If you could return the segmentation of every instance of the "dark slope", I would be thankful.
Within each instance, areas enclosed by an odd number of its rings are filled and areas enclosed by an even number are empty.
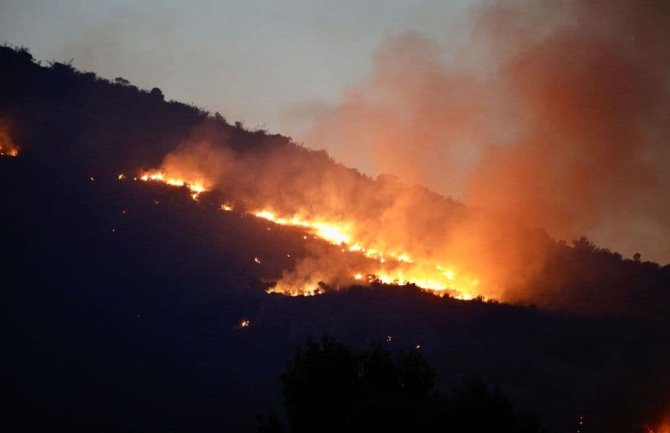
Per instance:
[[[243,123],[230,124],[218,113],[211,117],[201,109],[175,101],[165,101],[160,90],[143,91],[119,77],[113,82],[97,77],[94,73],[78,71],[69,65],[55,62],[46,67],[37,63],[27,51],[0,46],[0,119],[6,120],[16,141],[22,143],[22,156],[60,167],[64,170],[77,170],[85,173],[114,174],[120,171],[133,172],[142,167],[151,168],[159,166],[164,156],[175,148],[199,126],[208,121],[207,127],[213,135],[226,136],[226,144],[241,152],[261,152],[268,149],[278,149],[306,159],[317,168],[324,164],[335,165],[322,151],[309,151],[295,144],[288,138],[261,130],[253,131],[245,129]]]
[[[108,177],[55,176],[44,169],[34,170],[21,159],[0,160],[3,210],[1,226],[9,228],[3,236],[3,292],[7,335],[8,387],[12,411],[27,426],[44,425],[53,430],[104,430],[173,428],[182,431],[250,431],[256,415],[279,405],[279,374],[292,351],[305,337],[327,331],[358,346],[392,336],[392,347],[404,348],[418,345],[437,369],[441,385],[466,375],[477,375],[502,386],[521,407],[538,412],[551,423],[567,429],[579,414],[586,414],[594,423],[635,421],[659,405],[670,381],[664,368],[670,360],[666,341],[668,322],[645,323],[640,321],[548,315],[533,309],[437,298],[408,287],[372,287],[310,298],[291,298],[263,293],[263,280],[278,277],[282,268],[291,266],[285,253],[301,256],[307,242],[299,231],[274,227],[258,219],[220,210],[191,200],[186,191]],[[237,329],[241,319],[251,320],[250,328]]]
[[[375,180],[333,162],[325,152],[305,149],[285,137],[246,129],[239,123],[232,125],[219,115],[211,116],[197,108],[173,101],[164,101],[160,90],[143,91],[120,79],[110,82],[90,73],[82,73],[65,64],[55,63],[48,67],[39,66],[27,51],[0,47],[0,128],[6,127],[21,148],[21,159],[56,172],[98,177],[115,175],[120,172],[135,174],[140,168],[157,168],[166,154],[174,150],[188,137],[200,134],[217,145],[231,148],[239,155],[274,155],[291,162],[291,168],[311,182],[317,180],[322,173],[327,173],[329,178],[348,179],[342,183],[366,190],[365,200],[387,200],[380,193],[378,198],[373,192],[386,190],[398,180],[383,176]],[[541,244],[546,259],[539,270],[519,287],[508,287],[508,298],[521,303],[533,303],[541,307],[588,313],[630,315],[670,318],[670,264],[662,267],[655,263],[625,259],[618,253],[599,248],[585,239],[570,245],[555,243],[539,231],[518,227],[509,231],[527,231],[526,239],[529,245]],[[418,203],[430,203],[433,211],[441,210],[453,217],[471,212],[462,205],[416,186],[413,191]],[[536,255],[531,251],[522,251],[531,262]],[[416,213],[417,223],[421,222],[420,209]],[[297,191],[285,191],[288,197]]]
[[[574,431],[577,415],[586,415],[595,431],[631,432],[668,405],[670,349],[668,345],[667,267],[624,260],[586,244],[576,248],[557,245],[558,258],[549,270],[568,281],[551,288],[560,299],[562,284],[581,283],[586,303],[606,299],[613,283],[637,287],[649,300],[629,296],[636,318],[590,317],[550,314],[538,309],[436,298],[409,287],[362,288],[311,298],[288,298],[264,294],[263,287],[317,240],[303,240],[303,233],[210,206],[206,195],[196,204],[185,191],[115,178],[118,172],[154,166],[206,117],[201,111],[179,103],[165,103],[157,92],[143,92],[125,84],[113,84],[59,65],[47,69],[34,64],[26,53],[0,48],[0,115],[10,121],[12,134],[23,150],[19,158],[0,158],[0,192],[3,259],[0,263],[6,356],[4,392],[12,420],[29,429],[64,431],[105,430],[252,431],[256,415],[280,404],[279,374],[294,348],[308,335],[329,331],[342,340],[359,345],[393,336],[393,347],[414,347],[417,343],[436,369],[442,384],[473,373],[502,386],[520,407],[535,411],[560,431]],[[243,152],[278,146],[314,156],[315,165],[330,163],[321,153],[302,150],[283,137],[251,132],[211,118]],[[646,319],[638,314],[649,304],[655,309]],[[251,319],[250,328],[236,329],[241,319]]]

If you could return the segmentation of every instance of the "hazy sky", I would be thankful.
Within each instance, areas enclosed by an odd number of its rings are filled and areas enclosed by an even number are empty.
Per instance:
[[[337,160],[371,174],[392,173],[471,203],[538,217],[532,222],[567,240],[586,233],[602,244],[630,254],[637,250],[667,262],[670,258],[668,204],[657,197],[668,197],[666,134],[667,94],[667,2],[562,2],[462,0],[260,0],[254,1],[0,0],[0,42],[29,47],[36,59],[66,61],[107,78],[124,77],[142,88],[160,87],[167,97],[221,113],[230,121],[243,120],[250,129],[260,127],[306,140],[307,146],[327,149]],[[328,114],[316,117],[319,128],[301,130],[300,119],[319,112]],[[468,44],[475,5],[484,2],[490,6],[478,9],[476,34]],[[510,66],[491,76],[480,73],[495,65]],[[474,155],[486,163],[473,171]],[[556,221],[570,211],[571,222]],[[355,91],[337,104],[344,90]],[[631,209],[630,216],[622,215],[621,209]],[[467,65],[464,71],[450,65]]]
[[[281,121],[282,113],[296,104],[315,101],[333,102],[342,90],[369,72],[372,53],[387,36],[414,30],[443,42],[464,36],[468,6],[476,0],[383,0],[329,1],[325,0],[187,1],[148,0],[144,1],[38,0],[0,0],[0,42],[29,47],[36,59],[66,61],[72,59],[75,66],[109,78],[122,76],[142,88],[160,87],[168,98],[195,104],[211,111],[219,111],[230,120],[244,120],[249,127],[263,126],[274,132],[291,133]]]

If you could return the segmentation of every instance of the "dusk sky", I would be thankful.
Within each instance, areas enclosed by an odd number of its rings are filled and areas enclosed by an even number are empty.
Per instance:
[[[517,214],[530,225],[546,228],[556,238],[569,240],[584,234],[629,256],[638,251],[663,263],[670,260],[667,238],[670,228],[665,201],[667,180],[664,119],[668,106],[666,78],[667,26],[664,20],[670,15],[661,2],[639,7],[633,2],[546,2],[455,0],[314,1],[310,0],[218,1],[106,1],[0,1],[0,43],[28,47],[37,60],[71,62],[77,68],[110,79],[123,77],[144,90],[159,87],[167,98],[221,113],[229,122],[244,121],[245,127],[288,135],[307,147],[326,150],[335,160],[372,176],[388,173],[474,206]]]
[[[123,77],[143,88],[160,87],[168,98],[195,104],[211,111],[219,111],[231,121],[242,120],[250,127],[264,127],[274,132],[291,133],[291,125],[282,122],[283,113],[298,104],[309,102],[333,103],[344,89],[369,72],[373,53],[386,37],[412,30],[443,42],[464,36],[464,17],[474,0],[436,1],[377,0],[357,1],[291,0],[233,1],[191,1],[187,2],[152,0],[139,2],[123,0],[105,1],[60,0],[47,2],[32,0],[21,1],[1,0],[0,5],[0,42],[28,47],[36,58],[45,61],[73,61],[73,65],[108,78]]]
[[[2,318],[5,424],[22,426],[20,432],[376,433],[468,432],[473,433],[670,433],[670,0],[0,0],[0,202]]]

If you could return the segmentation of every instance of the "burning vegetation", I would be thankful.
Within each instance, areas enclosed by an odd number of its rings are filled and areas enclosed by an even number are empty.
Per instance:
[[[143,181],[151,181],[164,183],[171,186],[182,187],[186,187],[191,193],[191,197],[196,201],[199,195],[207,190],[203,183],[196,181],[187,181],[183,179],[175,177],[167,176],[162,172],[156,171],[145,173],[139,179]],[[125,175],[119,175],[119,180],[123,179]]]
[[[373,281],[378,281],[388,284],[413,284],[438,295],[449,294],[460,299],[472,299],[477,295],[478,281],[473,278],[468,278],[458,275],[454,269],[433,263],[413,260],[407,253],[394,251],[390,252],[363,246],[351,237],[355,223],[348,221],[339,221],[309,220],[297,215],[286,217],[278,217],[273,211],[261,210],[252,213],[257,217],[268,220],[276,224],[305,228],[313,235],[327,242],[340,247],[343,254],[351,253],[360,254],[378,263],[376,268],[369,268],[367,273],[352,271],[350,284]],[[310,295],[319,293],[324,282],[315,277],[307,278],[302,282],[288,282],[286,276],[270,292],[292,295]]]
[[[230,199],[220,204],[220,210],[231,211],[235,208],[245,209],[247,214],[274,224],[302,229],[308,234],[336,247],[315,252],[298,262],[294,269],[286,269],[279,281],[268,292],[294,296],[319,294],[327,290],[374,282],[405,285],[412,284],[440,296],[448,295],[460,299],[468,300],[482,295],[479,278],[463,270],[443,256],[412,245],[407,237],[412,231],[409,215],[405,215],[406,228],[391,223],[394,219],[389,213],[382,219],[375,217],[375,208],[365,208],[352,197],[352,209],[341,206],[347,199],[337,187],[338,179],[332,178],[333,185],[327,185],[332,201],[321,202],[327,206],[320,210],[305,200],[304,194],[320,195],[318,190],[306,191],[298,178],[285,184],[287,189],[277,192],[277,196],[267,195],[265,191],[253,191],[253,184],[242,184],[227,174],[229,170],[238,171],[241,166],[251,165],[250,161],[235,160],[226,148],[217,149],[213,144],[201,142],[195,145],[188,144],[173,154],[168,155],[160,168],[142,173],[137,179],[147,182],[159,182],[171,186],[187,188],[195,201],[204,192],[216,190],[233,195]],[[379,184],[361,176],[342,170],[343,180],[356,182],[372,196]],[[274,154],[264,159],[260,166],[277,170],[274,175],[288,178],[289,173],[283,173],[281,155]],[[383,191],[389,200],[397,193],[400,200],[407,200],[412,192],[410,187],[394,182],[392,191]],[[398,212],[397,203],[388,201],[386,212]],[[291,188],[301,187],[302,192],[296,191],[295,200],[290,199]],[[272,184],[271,178],[260,178],[266,184]],[[371,205],[378,206],[383,203],[376,199]],[[260,258],[253,258],[257,264],[261,264]],[[238,191],[245,191],[244,195],[238,195]]]
[[[19,149],[13,141],[10,132],[8,125],[4,121],[0,119],[0,156],[9,157],[17,157],[19,154]]]
[[[206,191],[217,191],[223,210],[233,209],[282,226],[297,227],[335,247],[313,251],[296,262],[270,290],[289,295],[313,294],[370,281],[416,285],[434,293],[469,299],[478,296],[506,301],[561,305],[584,299],[578,287],[607,280],[581,268],[550,237],[576,239],[586,233],[632,255],[639,244],[657,258],[667,259],[668,232],[667,185],[666,119],[668,111],[667,6],[653,1],[640,8],[626,2],[617,8],[605,2],[567,2],[561,6],[549,5],[527,8],[526,2],[492,2],[478,11],[476,28],[466,54],[452,64],[445,47],[418,34],[402,34],[388,40],[376,53],[371,74],[343,95],[341,102],[313,122],[305,142],[328,149],[337,159],[370,172],[385,173],[373,179],[335,163],[326,153],[313,152],[267,135],[249,147],[241,143],[237,132],[220,128],[212,118],[204,121],[152,171],[142,177],[188,188],[196,200]],[[621,265],[623,255],[586,246],[589,254],[601,253],[602,268]],[[470,208],[404,181],[463,196]],[[564,268],[577,268],[575,281]]]
[[[529,223],[558,228],[547,216],[563,221],[599,222],[604,213],[623,222],[638,209],[653,221],[666,214],[665,171],[650,179],[640,175],[668,161],[657,144],[668,135],[662,120],[668,92],[659,90],[655,73],[640,82],[637,68],[612,85],[609,72],[593,89],[594,73],[613,70],[608,64],[632,65],[618,55],[638,46],[664,48],[645,30],[670,28],[645,24],[639,8],[631,11],[630,31],[609,39],[607,19],[592,27],[583,15],[573,40],[550,26],[541,42],[503,70],[506,84],[520,83],[519,102],[538,109],[519,116],[529,129],[497,150],[476,145],[487,155],[474,172],[473,203],[497,209],[496,213],[468,207],[385,174],[372,179],[333,162],[324,152],[307,151],[286,138],[247,130],[183,104],[168,102],[129,86],[121,87],[60,66],[47,68],[22,60],[0,69],[6,91],[0,94],[11,116],[15,143],[3,126],[3,153],[9,155],[28,148],[18,164],[5,160],[2,169],[6,198],[5,222],[13,263],[5,269],[28,313],[53,304],[35,305],[34,299],[68,300],[81,295],[82,279],[106,294],[138,296],[135,302],[109,302],[106,295],[100,299],[106,306],[134,318],[137,304],[172,298],[165,308],[184,305],[184,292],[211,305],[210,282],[231,301],[209,311],[236,339],[262,335],[261,346],[277,341],[277,332],[300,330],[289,320],[281,323],[268,305],[297,307],[285,315],[312,329],[338,327],[331,317],[357,314],[362,323],[345,321],[362,339],[372,332],[426,353],[447,348],[443,358],[479,368],[482,359],[490,362],[490,370],[516,381],[520,391],[551,406],[564,406],[573,427],[572,407],[554,402],[576,402],[585,405],[585,433],[600,406],[599,420],[621,425],[601,431],[636,431],[649,422],[648,432],[665,433],[668,426],[655,417],[667,404],[667,325],[669,268],[601,249],[583,237],[571,245],[552,241],[542,230],[529,228]],[[440,78],[408,94],[364,98],[355,102],[381,100],[408,110],[374,128],[367,120],[380,118],[369,105],[353,105],[328,117],[339,142],[366,143],[345,133],[352,131],[386,131],[389,135],[369,137],[401,176],[432,171],[426,166],[407,167],[404,155],[425,154],[434,162],[447,132],[430,125],[463,125],[462,118],[434,101],[474,101],[474,111],[492,98],[453,98],[439,89],[473,90],[467,86],[446,86]],[[632,320],[591,322],[569,315],[560,319],[521,307],[473,303],[465,305],[379,284],[313,300],[263,296],[261,282],[270,271],[277,282],[269,291],[290,295],[309,295],[372,282],[413,283],[435,294],[466,298],[478,296],[580,312],[632,315],[654,319],[643,326]],[[380,64],[394,60],[439,78],[451,75],[420,61],[433,53],[424,39],[400,38]],[[182,313],[177,309],[153,329],[175,329],[168,338],[183,336],[190,350],[192,337],[204,339],[199,320],[175,321]],[[630,46],[592,58],[598,46],[582,30],[604,31],[603,46],[608,49],[625,39]],[[136,167],[155,168],[137,174],[136,181],[169,185],[184,192],[129,187]],[[406,75],[380,73],[377,82],[394,89],[406,89],[395,80]],[[260,299],[257,310],[247,310],[233,290]],[[225,218],[231,223],[224,241],[211,235]],[[642,60],[661,62],[657,70],[664,71],[666,57],[641,52]],[[639,119],[647,120],[646,141],[637,146]],[[229,350],[214,363],[236,352],[207,338],[202,345]],[[68,366],[82,339],[73,337],[73,350],[63,353]],[[665,220],[649,231],[663,241]],[[455,317],[472,313],[470,326],[463,327]],[[35,272],[35,263],[54,263],[47,272]],[[458,173],[459,166],[439,164],[443,173]],[[516,132],[475,124],[503,136]],[[506,23],[506,8],[492,9],[503,17],[490,22]],[[438,119],[434,124],[403,122],[408,119]],[[291,250],[277,241],[290,232]],[[404,54],[420,53],[415,63],[405,61]],[[72,177],[64,187],[53,173]],[[416,153],[417,147],[396,148],[414,143],[429,144]],[[16,364],[32,365],[32,352]],[[581,13],[606,3],[588,2]],[[584,63],[562,55],[586,55]],[[441,95],[428,103],[417,95]],[[473,131],[458,130],[454,142]],[[59,95],[46,98],[59,81]],[[36,336],[42,336],[42,322],[35,322]],[[145,341],[151,345],[157,335],[149,332]],[[32,405],[26,405],[28,418],[36,413]],[[86,330],[90,322],[67,328]],[[400,78],[403,84],[425,82]],[[423,328],[435,334],[414,335]],[[31,327],[37,314],[27,313]],[[339,309],[328,306],[347,299]]]
[[[668,146],[670,103],[670,4],[665,1],[520,1],[487,1],[473,11],[472,32],[461,47],[415,33],[393,34],[373,55],[371,73],[343,92],[339,102],[316,111],[296,108],[289,120],[308,132],[298,139],[310,146],[326,149],[336,160],[369,173],[391,173],[441,193],[457,196],[470,206],[495,210],[516,217],[527,225],[545,228],[554,237],[569,240],[587,234],[600,245],[607,245],[631,257],[637,250],[657,261],[670,262],[670,179]]]
[[[653,428],[648,426],[644,426],[645,432],[646,433],[670,433],[670,420],[666,419],[657,426]]]

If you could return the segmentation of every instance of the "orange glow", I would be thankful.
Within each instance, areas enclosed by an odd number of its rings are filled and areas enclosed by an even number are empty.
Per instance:
[[[203,180],[193,179],[186,179],[167,175],[161,171],[152,171],[142,174],[138,179],[146,182],[151,181],[164,183],[171,186],[182,187],[188,188],[191,193],[191,197],[196,201],[200,194],[211,189]]]
[[[429,258],[412,257],[409,253],[395,249],[389,251],[380,243],[358,240],[355,221],[345,220],[332,220],[322,217],[314,217],[299,213],[284,216],[271,209],[260,209],[250,213],[256,217],[283,226],[303,228],[314,237],[341,247],[342,253],[350,253],[368,259],[360,269],[339,280],[340,285],[377,281],[386,284],[408,285],[412,284],[438,296],[449,296],[463,300],[470,300],[480,295],[478,279],[458,271],[455,266],[435,262]],[[325,292],[324,278],[313,272],[309,272],[305,275],[294,275],[290,278],[281,278],[274,287],[268,289],[268,293],[278,293],[290,296],[312,296]],[[138,179],[147,182],[158,182],[177,187],[186,187],[195,201],[201,193],[211,189],[211,185],[202,178],[180,177],[169,175],[162,171],[151,171],[142,174]],[[233,210],[233,204],[221,203],[220,209],[228,212]],[[259,257],[254,257],[255,264],[261,264]],[[117,177],[122,180],[124,174]],[[307,240],[307,236],[302,237]]]
[[[237,330],[242,329],[250,327],[251,323],[251,321],[247,319],[243,319],[239,321],[235,327]]]
[[[411,244],[396,242],[378,227],[372,227],[369,222],[358,220],[355,215],[334,218],[309,211],[290,213],[283,213],[271,208],[258,208],[248,213],[258,218],[282,226],[301,228],[307,232],[302,239],[309,240],[308,235],[338,247],[341,254],[309,260],[302,259],[296,263],[296,269],[286,271],[268,293],[278,293],[290,296],[311,296],[323,293],[329,288],[347,287],[356,284],[377,282],[400,285],[414,285],[439,297],[448,296],[463,300],[473,299],[481,295],[480,281],[460,266],[430,252],[415,248]],[[170,186],[187,188],[195,201],[201,193],[213,189],[214,183],[208,180],[199,169],[184,166],[173,157],[170,164],[166,164],[160,169],[141,173],[137,179],[146,182],[159,182]],[[228,212],[233,210],[234,204],[226,202],[220,205],[221,210]],[[254,264],[261,264],[261,258],[253,257]],[[411,253],[403,248],[413,248]],[[118,175],[120,180],[125,175]]]
[[[9,157],[17,157],[19,154],[19,148],[13,141],[10,135],[8,127],[2,119],[0,119],[0,156]]]
[[[293,297],[300,296],[313,296],[325,293],[325,289],[321,286],[318,278],[311,278],[298,284],[294,284],[283,280],[279,280],[276,285],[266,290],[266,292],[271,294],[275,293]]]
[[[651,428],[645,425],[645,429],[647,433],[670,433],[670,416],[669,416],[664,420],[655,428]]]
[[[354,223],[346,221],[327,221],[321,218],[309,219],[298,214],[284,217],[271,210],[260,210],[251,213],[257,217],[281,225],[300,227],[307,229],[311,234],[332,244],[344,246],[343,251],[361,254],[380,263],[368,273],[373,281],[379,281],[386,284],[408,285],[413,284],[427,291],[440,296],[448,295],[461,300],[471,300],[478,296],[479,281],[475,278],[460,274],[454,267],[411,258],[407,253],[394,251],[389,254],[379,248],[364,246],[353,239]],[[309,278],[301,284],[287,284],[281,281],[269,291],[272,293],[281,293],[293,296],[324,293],[317,278]],[[366,273],[356,272],[353,276],[353,281],[361,281]]]
[[[443,296],[448,295],[461,300],[472,300],[478,296],[478,292],[479,281],[473,278],[458,275],[454,270],[450,268],[445,271],[441,271],[439,265],[432,268],[423,266],[421,262],[404,267],[399,267],[391,271],[381,270],[374,274],[380,281],[386,284],[397,284],[402,285],[413,284],[429,292],[438,296]]]
[[[0,145],[0,156],[12,157],[16,157],[20,154],[19,153],[18,149],[14,148],[6,148]]]
[[[342,223],[327,222],[322,220],[315,220],[311,221],[298,215],[294,215],[290,217],[278,217],[274,212],[267,210],[252,212],[256,217],[268,220],[276,224],[301,227],[306,228],[314,235],[335,245],[346,244],[350,243],[350,224]]]

